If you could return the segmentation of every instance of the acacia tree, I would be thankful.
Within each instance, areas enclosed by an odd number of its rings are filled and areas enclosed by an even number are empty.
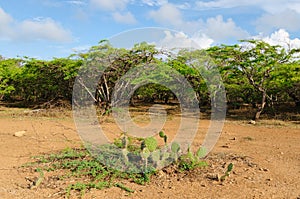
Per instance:
[[[280,65],[284,63],[288,63],[292,62],[292,56],[298,51],[296,50],[287,51],[280,46],[273,46],[265,42],[257,40],[243,40],[241,45],[225,45],[213,47],[208,50],[209,54],[220,63],[219,68],[227,67],[235,74],[239,74],[243,75],[247,79],[249,83],[260,95],[260,101],[256,112],[253,118],[253,120],[259,119],[261,114],[263,111],[266,104],[267,100],[272,100],[268,89],[271,78],[272,72]]]
[[[90,79],[98,80],[97,81],[96,91],[90,90],[95,85],[85,85],[88,83],[78,78],[78,82],[87,89],[85,89],[94,100],[99,107],[105,111],[105,112],[111,108],[111,102],[113,90],[116,93],[123,93],[117,91],[121,91],[127,87],[130,82],[115,88],[115,85],[118,80],[131,69],[143,64],[155,63],[157,60],[154,56],[160,53],[159,51],[155,49],[154,45],[150,45],[144,42],[136,45],[131,49],[115,48],[106,40],[99,41],[99,45],[92,47],[88,53],[79,55],[85,59],[88,72],[86,75],[90,76]]]

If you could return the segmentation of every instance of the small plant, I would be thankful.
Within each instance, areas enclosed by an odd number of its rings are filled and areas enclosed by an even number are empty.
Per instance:
[[[132,193],[135,191],[127,187],[121,183],[116,183],[115,186],[120,188],[128,192]]]
[[[228,166],[226,171],[224,175],[220,177],[220,181],[223,182],[228,176],[229,178],[230,173],[233,169],[233,165],[231,162]]]
[[[31,188],[29,189],[36,188],[43,182],[44,178],[44,173],[42,169],[41,168],[37,168],[36,171],[37,172],[39,173],[39,177],[34,181],[33,180],[33,184],[29,187]]]
[[[179,170],[183,171],[186,170],[192,170],[199,167],[205,167],[209,165],[204,161],[201,160],[202,155],[203,153],[203,149],[198,149],[198,150],[195,155],[193,153],[190,148],[189,146],[187,154],[184,155],[180,157],[179,166]]]

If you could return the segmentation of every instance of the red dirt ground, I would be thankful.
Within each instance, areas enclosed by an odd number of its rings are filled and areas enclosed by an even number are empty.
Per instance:
[[[173,173],[166,169],[153,176],[150,183],[144,186],[127,182],[123,182],[129,187],[136,191],[130,194],[116,187],[103,190],[91,190],[85,194],[84,198],[189,198],[267,198],[293,199],[300,198],[300,122],[289,122],[265,120],[251,126],[245,121],[226,121],[220,139],[207,159],[210,168],[203,170],[199,169],[186,175]],[[19,166],[32,161],[32,156],[47,153],[52,153],[67,147],[79,147],[82,143],[76,131],[74,123],[70,116],[42,115],[35,116],[30,114],[25,114],[23,109],[11,109],[0,107],[0,199],[17,198],[63,198],[60,192],[64,186],[55,188],[46,186],[35,189],[28,189],[28,178],[32,177],[38,173],[27,173]],[[223,184],[210,178],[215,175],[223,173],[230,162],[234,164],[233,172]],[[209,120],[201,120],[199,131],[193,144],[194,148],[200,146],[202,137],[209,124]],[[175,116],[169,119],[165,127],[165,132],[173,132],[180,119]],[[101,126],[109,132],[114,132],[116,128],[111,121],[106,120]],[[26,134],[21,137],[14,136],[14,132],[26,130]],[[74,193],[71,198],[79,196]]]

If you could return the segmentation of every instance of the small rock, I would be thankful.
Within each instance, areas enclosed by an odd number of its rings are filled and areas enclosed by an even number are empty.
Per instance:
[[[225,148],[229,148],[229,146],[228,145],[224,145],[221,147]]]
[[[16,137],[21,137],[25,135],[26,133],[26,131],[17,131],[19,132],[15,132],[14,135]]]
[[[158,177],[160,178],[164,177],[165,173],[161,170],[159,170],[157,174]]]
[[[264,168],[263,171],[267,171],[266,172],[270,170],[266,168]]]
[[[253,180],[252,177],[244,177],[249,180]]]
[[[271,178],[269,178],[265,180],[269,181],[272,181],[274,179]]]
[[[250,119],[249,124],[251,124],[255,125],[256,123],[256,121],[252,120],[251,121]]]

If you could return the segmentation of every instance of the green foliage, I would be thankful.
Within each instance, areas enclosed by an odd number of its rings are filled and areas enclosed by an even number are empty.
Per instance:
[[[48,61],[25,58],[26,59],[8,59],[0,60],[0,96],[4,97],[8,100],[22,100],[26,102],[36,102],[49,101],[55,99],[59,99],[71,101],[74,80],[77,75],[77,72],[82,63],[82,60],[74,60],[67,58],[61,58]]]
[[[167,53],[156,49],[154,45],[150,45],[144,42],[137,44],[132,49],[115,48],[106,40],[102,40],[95,46],[91,47],[88,52],[75,55],[65,58],[55,58],[51,60],[42,60],[26,57],[22,58],[0,59],[0,100],[13,101],[22,101],[27,103],[38,103],[59,100],[65,100],[71,102],[74,81],[78,74],[79,67],[86,75],[88,66],[94,66],[89,78],[94,78],[101,73],[103,74],[97,85],[94,97],[98,105],[103,112],[109,114],[111,110],[112,93],[121,93],[126,92],[133,95],[132,99],[152,103],[156,101],[168,103],[170,99],[176,99],[178,93],[187,92],[186,88],[178,88],[171,76],[178,72],[177,77],[182,76],[189,82],[200,101],[200,105],[210,105],[218,96],[218,88],[211,83],[222,81],[226,89],[226,98],[230,108],[238,108],[244,103],[259,107],[257,112],[262,112],[265,104],[293,102],[300,107],[300,65],[297,53],[300,49],[286,50],[279,46],[274,46],[258,40],[243,40],[241,45],[224,45],[211,47],[207,50],[181,50],[178,54],[171,56]],[[135,93],[126,90],[126,84],[115,89],[115,85],[128,71],[137,70],[136,78],[132,77],[131,85]],[[216,72],[221,73],[221,79],[213,78]],[[149,83],[140,87],[134,87],[146,81]],[[169,87],[162,86],[161,82],[166,83]],[[146,70],[142,67],[146,65],[150,68]],[[166,57],[166,59],[160,59],[156,57]],[[168,137],[163,137],[166,143]]]
[[[18,59],[1,59],[0,62],[0,100],[4,99],[8,99],[12,98],[9,96],[16,90],[16,86],[15,83],[20,75],[21,71],[22,60]]]
[[[271,76],[269,88],[271,95],[276,99],[283,102],[288,101],[291,99],[296,103],[296,105],[300,107],[300,63],[299,61],[295,61],[295,62],[284,64],[277,65],[275,69],[271,72]]]

